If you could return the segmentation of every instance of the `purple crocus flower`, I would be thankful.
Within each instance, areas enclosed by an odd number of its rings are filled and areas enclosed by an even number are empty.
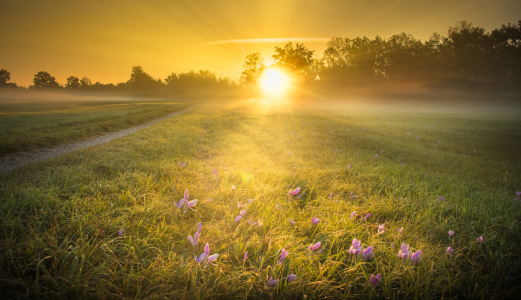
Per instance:
[[[207,242],[204,248],[204,253],[208,256],[210,252],[209,244]]]
[[[397,230],[398,233],[402,233],[404,229],[404,227],[402,227],[398,229]]]
[[[202,223],[200,222],[198,222],[197,228],[197,232],[199,233],[200,236],[202,229]]]
[[[521,202],[521,191],[516,191],[515,198],[514,200],[520,202]]]
[[[268,285],[271,287],[275,286],[278,282],[280,280],[273,279],[273,277],[270,277],[269,282],[268,280]]]
[[[405,259],[409,258],[410,254],[409,245],[407,245],[404,243],[402,243],[399,251],[397,256],[405,260]]]
[[[291,217],[289,221],[289,222],[291,226],[295,226],[296,224],[296,223]]]
[[[350,163],[347,167],[348,171],[352,166]]]
[[[360,241],[355,238],[354,238],[352,242],[352,245],[348,251],[347,249],[347,252],[352,254],[356,256],[360,255],[361,251],[362,253],[361,243]]]
[[[444,196],[440,196],[438,199],[441,201],[445,200],[444,199]]]
[[[209,255],[207,259],[207,263],[209,263],[213,264],[214,260],[215,262],[217,258],[218,258],[219,254],[214,254],[210,256]]]
[[[371,214],[369,213],[368,212],[366,216],[365,217],[366,222],[367,221]]]
[[[452,255],[454,251],[451,246],[449,246],[446,251],[447,256],[448,255]]]
[[[207,257],[208,256],[204,253],[202,253],[198,258],[195,254],[194,257],[194,258],[200,265]]]
[[[243,257],[243,262],[247,262],[246,261],[248,258],[248,251],[246,251]]]
[[[247,203],[247,205],[250,205],[252,203],[253,199],[249,199]]]
[[[454,231],[453,230],[449,230],[448,232],[449,238],[453,237],[454,233]]]
[[[367,249],[363,250],[362,255],[363,259],[366,261],[367,261],[371,260],[374,256],[372,252],[373,248],[372,246],[368,247]]]
[[[121,227],[118,233],[118,236],[122,236],[124,232],[124,231],[123,227]]]
[[[174,201],[174,203],[178,209],[180,209],[184,207],[186,205],[187,201],[183,198],[181,199],[180,199],[178,203],[175,203]]]
[[[236,217],[234,221],[235,223],[239,222],[242,218],[242,216],[240,215]]]
[[[477,238],[477,242],[480,244],[482,244],[483,240],[483,237],[481,236]]]
[[[286,277],[287,282],[290,283],[296,280],[297,276],[294,274],[290,274],[290,275]]]
[[[213,169],[213,175],[217,176],[219,174],[217,170],[215,169]]]
[[[353,211],[350,215],[350,219],[352,220],[356,215],[356,211]]]
[[[411,260],[414,264],[418,264],[421,260],[421,253],[423,253],[419,250],[417,251],[411,255]]]
[[[289,253],[289,251],[286,251],[283,247],[282,251],[281,256],[279,260],[279,264],[281,264],[288,255]]]
[[[378,285],[381,280],[381,275],[379,274],[375,275],[377,276],[371,275],[370,280],[370,282],[373,287],[377,285]]]
[[[199,200],[195,199],[190,201],[187,203],[187,205],[186,209],[188,209],[188,208],[192,210],[193,210],[193,207],[195,207],[197,203],[197,201]]]
[[[378,158],[380,156],[377,154],[376,153],[375,158]]]
[[[190,242],[194,247],[197,246],[199,237],[199,232],[196,232],[193,238],[190,234],[188,237],[188,239]]]
[[[318,224],[320,221],[321,220],[315,217],[313,217],[311,221],[313,225],[318,225]]]
[[[288,195],[293,196],[295,196],[299,194],[301,190],[300,186],[299,188],[298,186],[297,188],[293,190],[294,189],[290,189],[288,193]]]
[[[243,217],[244,217],[245,213],[246,215],[246,210],[241,210],[240,212],[240,216]]]
[[[385,224],[381,224],[380,226],[379,224],[378,233],[379,235],[384,233],[385,229]]]
[[[308,250],[312,252],[313,251],[317,251],[321,246],[321,242],[317,242],[317,243],[313,245],[314,244],[310,244],[308,247]]]

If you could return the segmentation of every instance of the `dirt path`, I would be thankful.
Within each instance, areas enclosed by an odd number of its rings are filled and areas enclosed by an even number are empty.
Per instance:
[[[76,142],[62,145],[52,148],[38,150],[26,152],[22,152],[0,158],[0,174],[9,172],[13,170],[29,164],[61,156],[71,152],[90,147],[104,144],[114,140],[136,132],[159,122],[183,113],[196,107],[198,105],[193,105],[183,110],[171,113],[162,117],[155,119],[143,124],[116,132],[111,133],[84,141]]]

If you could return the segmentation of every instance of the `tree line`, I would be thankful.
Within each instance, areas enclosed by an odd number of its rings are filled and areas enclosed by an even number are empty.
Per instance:
[[[516,24],[508,24],[489,32],[466,21],[462,21],[449,29],[445,37],[435,32],[427,41],[421,41],[406,33],[396,34],[386,39],[376,36],[373,40],[366,37],[347,38],[335,37],[328,42],[322,58],[314,58],[314,51],[308,49],[302,44],[289,42],[283,47],[275,47],[274,63],[271,67],[280,68],[291,74],[303,84],[325,87],[348,87],[356,85],[409,82],[434,86],[484,86],[519,89],[521,81],[521,21]],[[192,71],[178,74],[173,73],[163,80],[155,78],[148,74],[139,66],[133,66],[129,81],[115,84],[92,83],[89,78],[70,76],[64,85],[59,84],[53,76],[47,72],[42,71],[35,74],[31,89],[61,88],[75,90],[121,91],[142,95],[160,95],[183,94],[205,91],[231,91],[254,86],[264,71],[268,68],[264,63],[260,53],[254,53],[246,56],[244,69],[239,80],[233,80],[227,77],[219,77],[209,70]],[[10,82],[10,73],[3,68],[0,72],[0,87],[9,88],[17,88],[16,84]]]

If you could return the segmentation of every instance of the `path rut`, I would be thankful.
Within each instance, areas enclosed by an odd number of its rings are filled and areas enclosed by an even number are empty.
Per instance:
[[[50,148],[18,153],[11,155],[0,157],[0,174],[7,173],[18,168],[34,163],[53,158],[56,158],[75,151],[99,145],[105,144],[111,141],[128,135],[155,124],[159,122],[181,114],[190,110],[198,106],[199,105],[193,105],[183,110],[171,113],[162,117],[150,121],[140,125],[87,140],[83,141],[70,143]]]

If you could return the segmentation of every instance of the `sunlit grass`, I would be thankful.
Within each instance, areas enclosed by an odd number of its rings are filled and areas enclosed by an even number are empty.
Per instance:
[[[519,293],[520,267],[519,257],[521,204],[513,200],[516,191],[521,190],[519,149],[520,121],[515,113],[415,109],[399,110],[359,107],[329,110],[295,110],[291,113],[258,113],[246,106],[202,107],[96,149],[88,149],[52,161],[31,166],[1,177],[0,289],[6,297],[30,296],[80,298],[220,298],[235,297],[318,298],[322,297],[449,298],[512,298]],[[362,248],[373,247],[374,259],[366,261],[347,252],[354,238],[360,240]],[[408,244],[413,252],[422,250],[421,261],[417,264],[397,257],[401,242]],[[193,258],[202,254],[207,243],[211,254],[220,254],[214,264],[198,263]],[[175,206],[189,189],[189,200],[199,199],[193,211]],[[201,235],[195,248],[187,238],[196,232],[199,221],[202,225]],[[372,287],[370,277],[381,273],[381,282]],[[308,247],[319,242],[323,250],[310,252]],[[288,190],[302,188],[295,196],[288,196]],[[283,248],[290,253],[279,265]],[[445,252],[449,245],[455,250],[449,258]],[[295,281],[280,280],[295,273]],[[270,277],[281,281],[270,287]],[[247,210],[242,218],[235,222],[242,210]],[[312,217],[320,219],[317,225],[312,224]],[[476,241],[479,236],[484,237],[481,245]],[[383,223],[385,232],[377,233]],[[449,239],[449,229],[456,233]]]

